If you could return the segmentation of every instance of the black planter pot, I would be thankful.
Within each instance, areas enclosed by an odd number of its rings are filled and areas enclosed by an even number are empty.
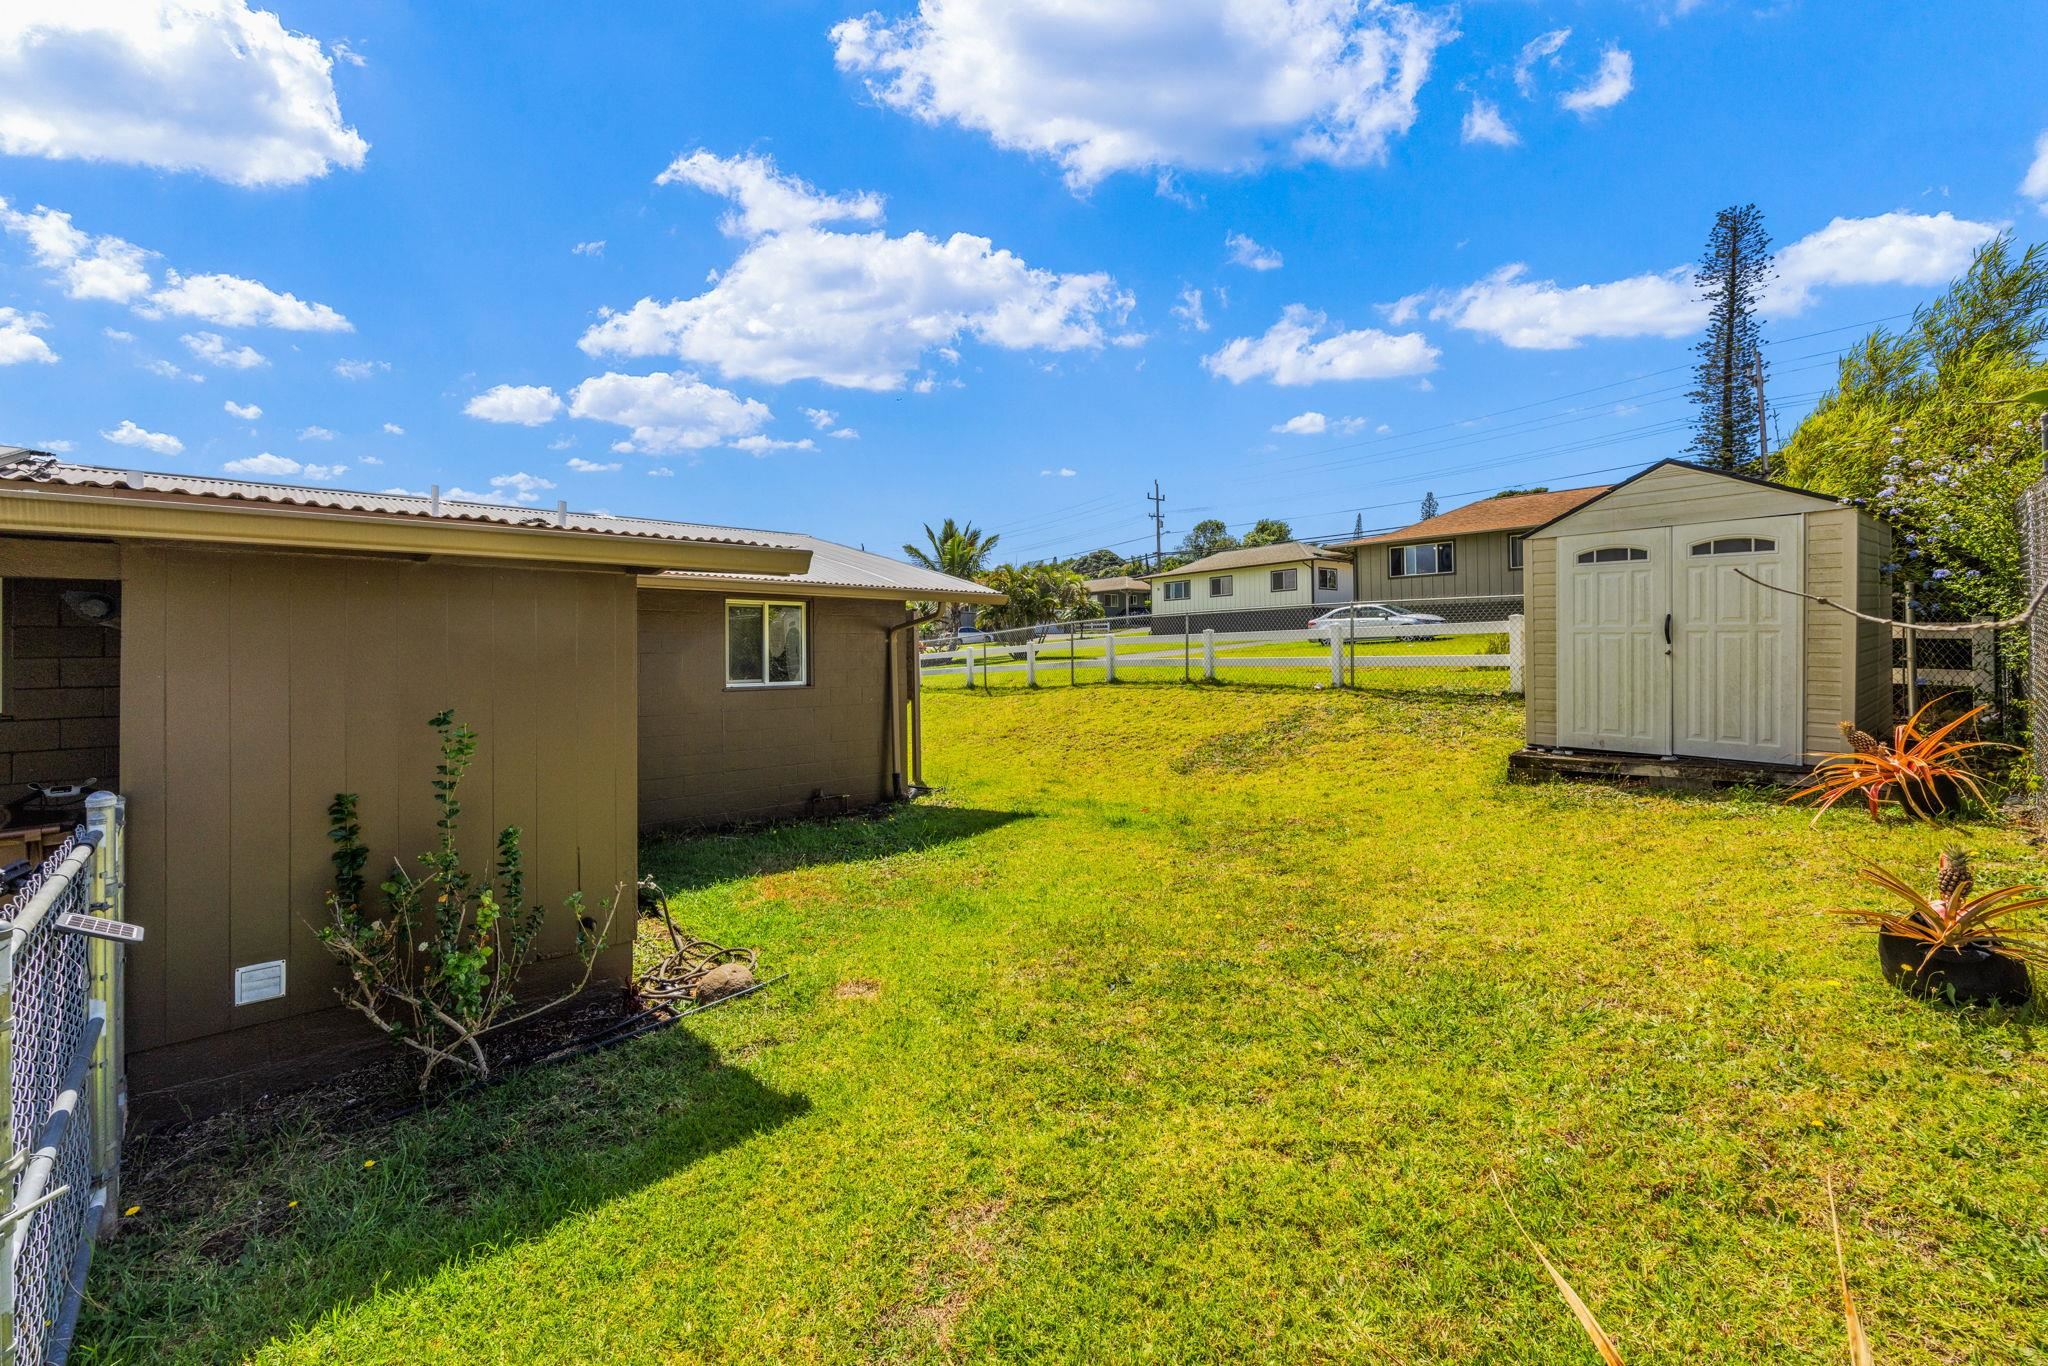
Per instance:
[[[1881,932],[1878,937],[1879,958],[1886,978],[1905,992],[1924,998],[1952,998],[1960,1004],[2020,1006],[2032,996],[2032,984],[2025,962],[1980,946],[1940,950],[1927,959],[1927,944],[1910,938]]]

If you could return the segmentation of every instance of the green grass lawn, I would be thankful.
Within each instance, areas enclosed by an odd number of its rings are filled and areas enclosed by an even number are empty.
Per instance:
[[[1824,1362],[1845,1359],[1823,1182],[1835,1182],[1852,1284],[1882,1364],[2048,1361],[2048,1043],[2039,1014],[1959,1012],[1908,1000],[1879,981],[1871,938],[1819,909],[1858,898],[1857,864],[1930,865],[1943,834],[1836,812],[1817,827],[1759,795],[1695,798],[1502,780],[1520,725],[1512,703],[1231,686],[937,692],[927,700],[929,767],[943,793],[890,816],[651,846],[644,865],[674,887],[679,922],[720,941],[756,944],[788,979],[768,992],[610,1053],[524,1077],[397,1127],[351,1137],[295,1132],[249,1145],[219,1196],[139,1218],[96,1262],[78,1361],[378,1362],[957,1360],[1584,1363],[1594,1358],[1505,1214],[1495,1177],[1635,1363]],[[1983,823],[1953,832],[1979,852],[1979,885],[2040,875],[2020,835]]]

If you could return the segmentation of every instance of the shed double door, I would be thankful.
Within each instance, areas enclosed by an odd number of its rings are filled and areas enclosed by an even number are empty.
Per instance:
[[[1801,603],[1750,582],[1733,572],[1738,568],[1765,584],[1802,588],[1802,518],[1786,516],[1566,537],[1558,539],[1558,744],[1564,748],[1789,764],[1801,760]]]

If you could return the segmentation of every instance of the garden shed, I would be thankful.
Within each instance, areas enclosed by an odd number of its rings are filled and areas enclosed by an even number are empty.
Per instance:
[[[1882,734],[1894,720],[1890,629],[1763,585],[1816,595],[1878,616],[1888,616],[1889,597],[1880,572],[1891,542],[1885,527],[1837,498],[1675,460],[1658,463],[1531,532],[1526,545],[1527,747],[1512,758],[1511,770],[1667,778],[1796,772],[1841,747],[1840,721]]]

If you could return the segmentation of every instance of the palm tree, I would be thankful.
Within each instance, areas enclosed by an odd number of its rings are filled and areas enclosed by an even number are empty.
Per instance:
[[[907,558],[920,566],[961,579],[975,580],[985,572],[988,560],[999,539],[999,535],[984,533],[970,523],[962,525],[949,516],[936,531],[928,524],[923,525],[928,547],[905,543],[902,548]],[[963,624],[968,608],[956,603],[949,615],[952,630],[957,633]]]

